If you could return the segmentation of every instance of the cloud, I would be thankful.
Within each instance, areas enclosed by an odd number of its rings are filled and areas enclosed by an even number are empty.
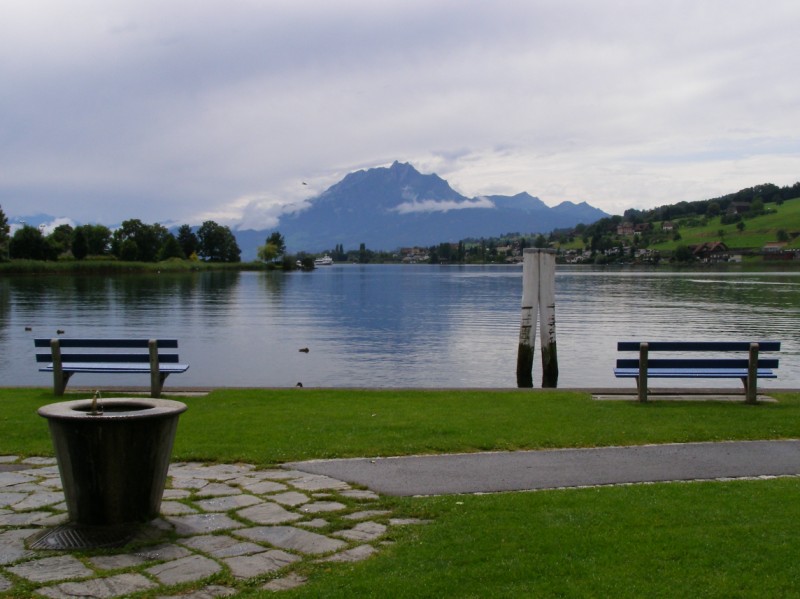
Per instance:
[[[476,198],[478,199],[465,201],[449,200],[414,200],[402,203],[392,208],[391,211],[395,211],[401,214],[408,214],[422,212],[426,213],[435,212],[447,212],[453,210],[476,209],[490,209],[495,207],[494,203],[487,198]]]
[[[10,228],[10,233],[13,235],[17,230],[22,228],[27,225],[36,227],[46,236],[51,234],[58,226],[65,225],[75,227],[76,223],[71,219],[62,217],[51,220],[42,220],[44,219],[34,217],[31,222],[20,220],[9,222]]]

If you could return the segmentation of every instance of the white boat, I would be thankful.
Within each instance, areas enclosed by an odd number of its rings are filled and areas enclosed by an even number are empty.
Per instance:
[[[321,258],[317,258],[314,262],[315,266],[319,266],[332,265],[333,263],[333,259],[327,254]]]

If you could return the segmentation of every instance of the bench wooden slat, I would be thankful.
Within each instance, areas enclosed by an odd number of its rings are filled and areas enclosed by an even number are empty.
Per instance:
[[[101,362],[84,362],[78,363],[62,362],[62,370],[75,373],[150,373],[149,363],[144,365],[141,363],[116,363],[112,365]],[[167,364],[159,366],[160,372],[177,373],[184,372],[190,368],[188,364],[174,363],[176,364]],[[50,363],[48,365],[39,369],[41,372],[52,372],[54,364]]]
[[[135,354],[87,353],[81,354],[61,353],[62,362],[80,363],[83,362],[103,362],[112,363],[127,362],[136,363],[141,362],[149,364],[149,356],[147,353]],[[180,362],[178,354],[163,354],[159,353],[159,364]],[[37,362],[52,362],[52,356],[50,352],[46,353],[35,354]]]
[[[748,378],[748,370],[746,367],[737,369],[684,369],[662,368],[648,368],[648,378]],[[615,377],[622,378],[637,378],[641,375],[639,368],[614,368]],[[777,374],[769,369],[758,368],[757,373],[758,378],[777,378]]]
[[[656,341],[648,343],[650,351],[671,351],[675,352],[682,351],[693,352],[698,351],[719,352],[717,351],[747,352],[752,342],[746,341],[725,341],[721,342],[711,341]],[[781,341],[755,341],[759,346],[759,352],[774,351],[780,351]],[[617,345],[617,351],[640,351],[641,341],[620,341]]]
[[[747,359],[724,359],[702,358],[693,359],[689,358],[648,358],[648,371],[655,369],[748,369],[749,363]],[[639,360],[632,358],[621,358],[616,361],[616,368],[639,368]],[[771,369],[779,367],[779,360],[775,358],[758,358],[758,368],[767,368]]]
[[[58,338],[59,343],[62,348],[141,348],[143,349],[148,348],[149,339],[113,338]],[[156,339],[158,348],[168,348],[173,349],[178,348],[178,339]],[[35,347],[50,348],[51,338],[34,338]]]

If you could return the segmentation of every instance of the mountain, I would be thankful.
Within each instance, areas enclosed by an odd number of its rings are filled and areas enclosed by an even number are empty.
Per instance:
[[[498,195],[468,198],[454,191],[446,181],[434,174],[422,174],[409,164],[396,162],[389,167],[375,168],[351,173],[310,201],[310,207],[304,211],[282,216],[276,229],[284,236],[289,251],[319,252],[342,244],[346,250],[358,248],[362,242],[371,250],[390,250],[407,246],[429,246],[444,242],[455,242],[467,238],[496,236],[511,232],[529,233],[547,233],[557,228],[568,228],[580,223],[589,224],[610,215],[585,203],[564,202],[552,208],[525,192],[512,196]],[[270,231],[237,230],[235,234],[245,260],[255,257],[255,248],[263,244]]]

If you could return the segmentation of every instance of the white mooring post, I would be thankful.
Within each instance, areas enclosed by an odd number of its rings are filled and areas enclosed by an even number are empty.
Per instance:
[[[532,374],[537,316],[540,322],[542,362],[542,388],[557,388],[558,368],[556,345],[555,316],[555,249],[534,249],[528,248],[523,251],[523,286],[521,324],[518,350],[517,371],[517,383],[520,388],[533,387]]]

